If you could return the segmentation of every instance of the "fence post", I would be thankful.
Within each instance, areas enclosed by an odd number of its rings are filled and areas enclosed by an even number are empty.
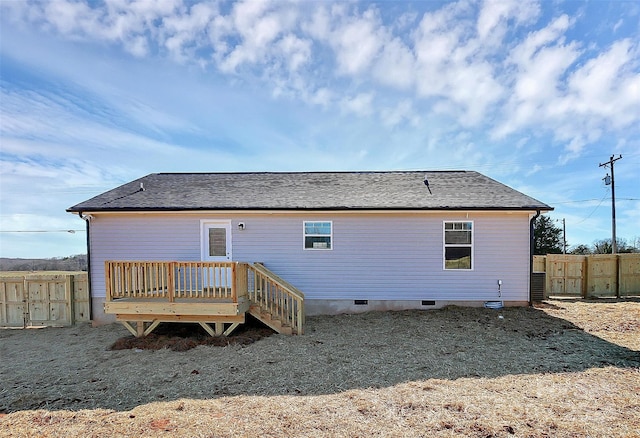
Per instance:
[[[23,305],[23,329],[27,328],[27,321],[30,320],[29,313],[29,289],[28,284],[27,277],[25,274],[23,281],[23,301],[22,299]]]
[[[582,297],[583,299],[587,297],[588,291],[589,269],[589,261],[588,263],[589,257],[585,256],[583,261],[582,274]]]
[[[616,282],[615,291],[616,298],[620,298],[620,258],[619,254],[615,254],[615,269],[614,267],[615,274],[615,278]]]
[[[68,312],[68,320],[70,325],[75,325],[75,308],[74,304],[75,298],[73,288],[73,276],[69,274],[66,275],[65,287],[66,291],[65,292],[66,305],[65,305]]]
[[[551,296],[551,273],[552,275],[551,269],[553,265],[549,257],[548,253],[546,259],[545,257],[544,266],[544,292],[548,299],[550,294]]]
[[[550,295],[551,287],[551,280],[550,263],[548,253],[545,258],[545,289],[544,293],[545,299],[548,299]]]

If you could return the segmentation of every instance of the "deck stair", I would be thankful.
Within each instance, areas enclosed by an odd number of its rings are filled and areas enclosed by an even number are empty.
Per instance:
[[[248,266],[248,292],[250,303],[248,313],[279,333],[286,334],[303,334],[304,316],[304,294],[295,287],[268,269],[261,263],[255,263]]]
[[[282,322],[279,318],[272,315],[268,312],[263,312],[261,307],[257,305],[251,305],[248,311],[248,313],[261,322],[278,333],[283,334],[289,335],[294,334],[292,327],[288,324]]]

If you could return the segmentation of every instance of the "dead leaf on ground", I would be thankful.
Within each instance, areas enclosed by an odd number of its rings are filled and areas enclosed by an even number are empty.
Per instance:
[[[175,429],[175,426],[171,426],[170,424],[170,420],[168,419],[156,419],[151,421],[150,426],[151,429],[154,430],[171,431]]]

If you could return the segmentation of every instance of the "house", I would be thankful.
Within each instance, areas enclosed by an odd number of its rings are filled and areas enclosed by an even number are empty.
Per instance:
[[[481,305],[487,302],[500,302],[506,305],[526,305],[530,300],[532,219],[552,207],[474,171],[392,171],[382,172],[176,173],[150,174],[71,207],[67,211],[78,214],[87,223],[93,320],[98,324],[120,320],[136,335],[148,334],[160,321],[196,321],[213,334],[228,333],[243,321],[247,311],[283,332],[301,333],[304,315],[395,309],[429,309],[451,304]]]

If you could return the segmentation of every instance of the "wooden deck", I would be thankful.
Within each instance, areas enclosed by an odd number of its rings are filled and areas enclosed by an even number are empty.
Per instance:
[[[244,321],[247,312],[280,333],[302,334],[304,321],[304,294],[260,264],[251,264],[243,262],[226,262],[126,261],[106,261],[105,266],[107,296],[105,304],[105,313],[112,314],[135,336],[149,335],[161,322],[188,322],[199,323],[211,336],[228,335]]]

